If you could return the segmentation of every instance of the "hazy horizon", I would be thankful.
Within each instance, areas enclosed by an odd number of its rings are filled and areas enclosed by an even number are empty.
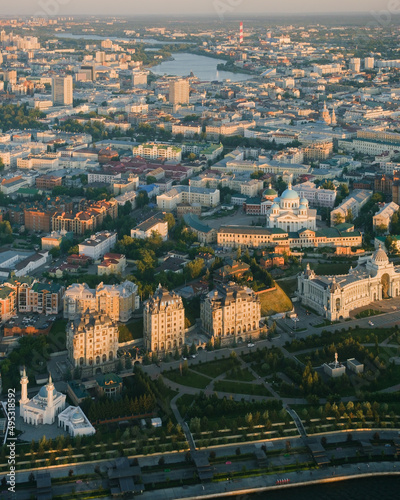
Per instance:
[[[104,0],[18,0],[15,5],[8,3],[2,7],[2,15],[16,15],[20,16],[33,15],[44,12],[51,16],[66,15],[96,15],[100,16],[109,15],[119,16],[150,15],[157,16],[176,15],[180,17],[199,15],[204,16],[223,15],[228,17],[232,16],[262,14],[266,15],[271,14],[285,15],[296,14],[340,14],[344,13],[355,14],[359,13],[384,12],[390,15],[400,14],[400,4],[394,0],[336,0],[333,7],[332,2],[317,2],[313,0],[304,0],[300,2],[293,0],[282,0],[278,3],[271,0],[206,0],[202,2],[190,2],[186,0],[148,0],[144,3],[136,1],[127,3],[126,0],[115,0],[111,2]]]

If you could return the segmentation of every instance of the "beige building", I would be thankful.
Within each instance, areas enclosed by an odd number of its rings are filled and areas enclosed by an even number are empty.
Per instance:
[[[157,204],[160,209],[167,211],[172,211],[176,209],[178,205],[183,203],[196,204],[206,207],[215,207],[219,205],[220,201],[220,192],[218,189],[198,188],[189,186],[179,185],[168,191],[157,196]]]
[[[69,75],[64,77],[54,77],[52,81],[52,100],[54,106],[72,106],[73,102],[73,77]]]
[[[100,284],[94,289],[89,288],[87,284],[80,284],[76,283],[68,287],[64,296],[64,317],[71,320],[82,314],[87,312],[94,313],[99,313],[107,315],[114,321],[127,322],[135,310],[139,308],[140,302],[137,285],[129,281],[125,281],[119,285],[108,285]]]
[[[380,209],[373,217],[373,226],[374,232],[380,227],[386,227],[385,234],[389,233],[389,229],[392,217],[398,211],[400,207],[395,202],[391,202],[383,205]]]
[[[122,254],[108,253],[104,255],[103,263],[102,261],[98,266],[98,275],[100,276],[102,275],[121,274],[125,271],[127,263],[126,262],[126,256]]]
[[[258,338],[260,334],[261,304],[257,295],[251,289],[232,283],[218,285],[216,289],[208,293],[202,302],[200,308],[200,314],[202,325],[202,331],[209,336],[215,341],[218,339],[222,345],[253,340]]]
[[[177,79],[179,80],[174,80],[170,82],[169,89],[169,102],[174,105],[179,104],[189,104],[189,94],[190,88],[189,81],[185,79]]]
[[[82,368],[82,375],[91,375],[97,373],[106,373],[114,370],[117,357],[118,343],[118,337],[119,337],[117,324],[107,315],[85,313],[68,323],[66,332],[67,334],[67,347],[69,359],[75,368]]]
[[[185,342],[185,313],[182,298],[175,293],[159,286],[154,295],[144,303],[143,313],[144,327],[144,338],[145,348],[150,352],[172,352],[177,348],[181,350]]]

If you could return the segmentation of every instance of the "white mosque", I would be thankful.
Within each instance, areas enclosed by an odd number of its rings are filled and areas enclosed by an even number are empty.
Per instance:
[[[287,188],[280,197],[275,198],[274,202],[268,211],[266,217],[267,217],[266,228],[278,228],[282,229],[286,232],[297,232],[304,229],[316,230],[316,221],[317,211],[314,209],[310,209],[308,200],[299,196],[298,192],[292,189],[292,185],[290,182]]]
[[[52,381],[51,374],[49,376],[48,384],[40,389],[39,393],[31,399],[28,398],[28,378],[24,367],[21,382],[20,417],[22,417],[25,423],[37,426],[37,425],[48,424],[50,425],[54,423],[59,413],[63,411],[65,407],[66,396],[56,390]]]

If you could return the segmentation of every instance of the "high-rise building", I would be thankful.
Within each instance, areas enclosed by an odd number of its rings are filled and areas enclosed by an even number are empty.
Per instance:
[[[189,104],[189,81],[185,79],[177,79],[179,80],[174,80],[170,82],[169,91],[169,99],[170,103],[175,105],[178,104]]]
[[[243,22],[240,22],[239,39],[239,43],[242,44],[243,44]]]
[[[75,368],[82,368],[82,375],[91,375],[97,373],[106,373],[114,370],[117,357],[119,332],[117,324],[106,315],[100,314],[85,313],[68,323],[66,331],[66,341],[69,359]]]
[[[82,65],[81,68],[80,72],[84,74],[86,76],[86,80],[91,81],[95,81],[96,79],[96,75],[95,64],[86,65]]]
[[[143,313],[144,327],[144,338],[145,348],[151,352],[173,352],[176,348],[181,350],[185,342],[185,313],[182,298],[175,293],[159,286],[154,295],[144,303]]]
[[[360,72],[361,66],[361,59],[359,58],[351,58],[349,64],[349,69],[354,72]]]
[[[104,64],[106,60],[106,55],[104,51],[97,51],[99,52],[96,52],[95,60],[96,58],[96,63],[103,65],[105,65]]]
[[[54,77],[52,83],[52,98],[54,106],[71,106],[73,103],[73,77],[69,75],[64,77]]]
[[[200,314],[202,325],[202,331],[215,341],[217,340],[223,345],[254,340],[259,337],[260,333],[261,305],[259,297],[250,289],[231,282],[228,284],[221,284],[213,291],[209,292],[201,303],[200,308]]]
[[[364,60],[364,68],[367,69],[373,69],[374,67],[375,61],[373,57],[366,57]]]

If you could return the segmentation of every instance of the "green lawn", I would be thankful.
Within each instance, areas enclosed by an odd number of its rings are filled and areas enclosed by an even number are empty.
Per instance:
[[[297,278],[292,278],[294,279],[289,279],[279,280],[277,281],[282,290],[290,297],[294,295],[294,294],[297,290]]]
[[[259,296],[261,303],[261,312],[262,316],[267,315],[271,315],[284,312],[291,311],[293,307],[293,305],[290,299],[281,287],[276,283],[276,290],[268,292],[262,293]]]
[[[243,394],[263,396],[271,396],[271,393],[263,385],[259,385],[247,383],[235,382],[228,381],[222,380],[224,381],[218,381],[214,383],[214,390],[217,391],[230,393],[237,394]]]
[[[255,378],[253,374],[246,368],[244,369],[239,368],[228,371],[225,376],[225,379],[230,380],[250,382],[254,380]]]
[[[174,382],[182,385],[201,389],[205,389],[205,388],[211,381],[210,379],[205,377],[202,375],[189,370],[187,372],[185,375],[181,375],[180,370],[171,370],[173,371],[163,372],[163,376],[168,379]]]
[[[54,321],[50,331],[47,337],[48,343],[49,341],[50,348],[53,352],[65,350],[66,346],[66,327],[69,320],[63,319],[58,319]]]
[[[229,358],[227,359],[222,359],[205,363],[198,364],[192,365],[192,369],[210,377],[215,378],[232,369],[236,367],[240,362],[236,359]]]

